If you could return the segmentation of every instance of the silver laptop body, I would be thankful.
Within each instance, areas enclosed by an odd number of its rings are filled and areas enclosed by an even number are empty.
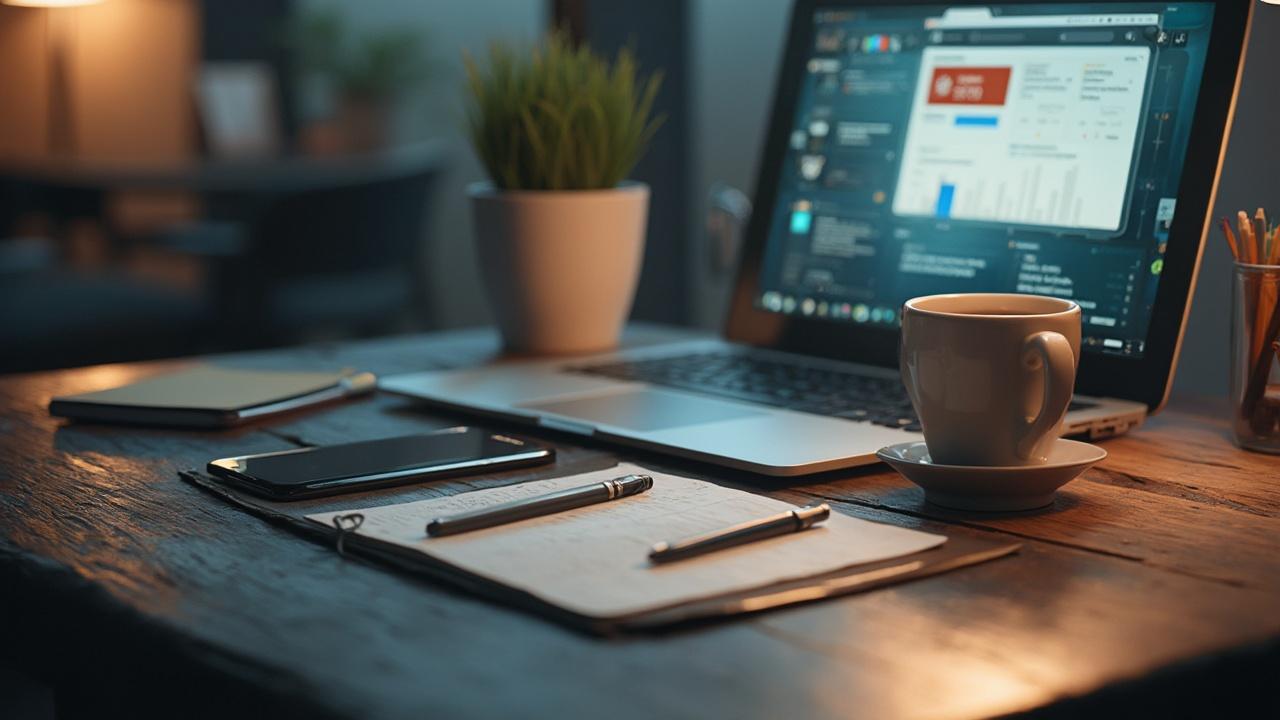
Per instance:
[[[828,417],[640,382],[622,381],[584,374],[576,368],[665,357],[731,351],[777,357],[791,363],[849,371],[897,380],[898,371],[740,346],[714,339],[668,344],[570,360],[502,361],[470,369],[426,372],[387,377],[379,382],[383,390],[470,412],[484,414],[767,475],[794,476],[878,462],[874,453],[883,446],[923,438],[918,432],[847,419]],[[1129,430],[1143,422],[1147,406],[1133,401],[1081,398],[1093,407],[1068,413],[1065,431],[1099,437]]]

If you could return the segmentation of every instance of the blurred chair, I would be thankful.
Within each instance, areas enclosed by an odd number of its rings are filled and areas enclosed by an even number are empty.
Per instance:
[[[199,293],[163,285],[117,270],[86,272],[61,266],[59,245],[49,238],[13,235],[19,217],[35,203],[21,184],[0,180],[0,266],[0,373],[70,366],[172,354],[189,345],[201,326],[207,326],[213,314]]]
[[[197,351],[204,330],[210,325],[213,316],[209,305],[198,292],[179,289],[115,270],[89,272],[44,265],[33,266],[30,247],[16,253],[13,246],[27,241],[0,241],[0,263],[10,262],[0,268],[0,373],[63,367],[152,357]]]
[[[163,242],[168,248],[208,259],[214,276],[213,293],[220,320],[218,332],[235,341],[236,347],[267,346],[312,340],[379,334],[424,326],[427,306],[424,279],[428,200],[439,166],[420,167],[401,175],[275,195],[256,201],[248,219],[240,224],[202,223],[171,235]]]
[[[49,263],[55,254],[48,243],[5,241],[9,229],[0,225],[0,373],[268,346],[417,329],[426,326],[425,252],[429,192],[443,165],[437,153],[411,150],[373,158],[265,163],[259,167],[214,165],[177,175],[205,199],[207,219],[172,227],[146,239],[144,247],[200,260],[205,268],[206,287],[181,288],[159,283],[116,268],[77,270]]]

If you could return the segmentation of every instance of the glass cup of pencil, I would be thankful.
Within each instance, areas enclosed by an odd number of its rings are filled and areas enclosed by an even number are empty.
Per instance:
[[[1238,233],[1234,232],[1225,217],[1221,221],[1222,229],[1236,261],[1232,289],[1231,358],[1230,368],[1233,430],[1237,444],[1246,449],[1280,454],[1280,227],[1270,227],[1263,210],[1259,208],[1252,219],[1244,211],[1238,212]]]

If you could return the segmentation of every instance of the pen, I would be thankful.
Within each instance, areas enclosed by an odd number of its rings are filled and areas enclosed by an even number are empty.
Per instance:
[[[818,505],[799,508],[761,519],[749,521],[694,537],[671,542],[660,542],[652,547],[649,556],[651,562],[660,563],[676,561],[735,546],[781,535],[803,531],[826,520],[830,515],[830,507],[825,503]]]
[[[650,476],[633,474],[585,486],[562,490],[529,498],[507,502],[494,506],[434,519],[426,525],[426,533],[430,536],[451,535],[557,513],[585,506],[622,498],[641,493],[651,488],[654,482]]]

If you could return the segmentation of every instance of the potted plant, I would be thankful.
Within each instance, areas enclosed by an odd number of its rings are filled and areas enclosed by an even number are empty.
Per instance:
[[[631,307],[643,257],[649,194],[646,184],[625,181],[661,122],[651,111],[662,78],[658,72],[642,78],[632,53],[624,48],[612,63],[556,34],[530,53],[521,54],[495,43],[483,69],[468,56],[468,126],[471,142],[491,181],[470,186],[478,258],[489,301],[508,350],[525,353],[559,354],[594,352],[615,347]]]
[[[337,10],[324,8],[300,14],[288,30],[288,39],[295,52],[295,61],[302,76],[302,84],[319,104],[328,106],[308,130],[320,139],[309,142],[319,151],[370,151],[386,146],[389,140],[392,112],[397,101],[424,79],[429,64],[422,50],[422,33],[419,29],[399,27],[353,35],[348,29],[349,24]]]

